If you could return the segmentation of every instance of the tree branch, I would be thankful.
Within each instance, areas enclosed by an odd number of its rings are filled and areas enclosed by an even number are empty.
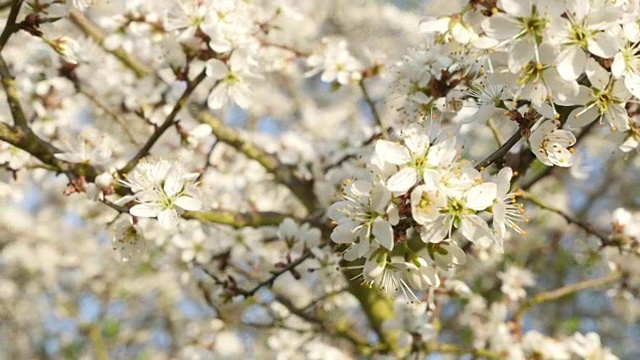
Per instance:
[[[334,168],[338,167],[346,161],[355,157],[357,155],[353,154],[346,154],[339,159],[333,163],[326,166],[324,170],[326,172]],[[383,135],[380,133],[375,133],[360,145],[359,147],[364,147],[369,145],[380,138]]]
[[[7,18],[7,21],[3,30],[0,36],[0,50],[1,52],[8,41],[11,35],[17,31],[19,27],[16,27],[16,23],[17,17],[20,11],[23,1],[24,0],[13,0],[11,3],[11,7],[10,12]]]
[[[179,113],[185,106],[187,103],[189,98],[198,85],[206,78],[206,71],[204,70],[194,79],[188,82],[187,88],[184,91],[180,98],[176,103],[174,107],[163,123],[157,128],[144,145],[137,153],[119,172],[122,174],[126,174],[132,170],[142,158],[148,155],[150,150],[168,128],[175,124],[175,119]]]
[[[131,131],[127,125],[125,119],[113,110],[106,104],[97,96],[95,94],[81,86],[77,86],[76,88],[78,92],[82,94],[86,97],[119,124],[125,132],[130,141],[137,145],[140,145],[140,141],[136,137]]]
[[[369,107],[375,122],[381,129],[382,134],[387,135],[387,130],[382,122],[382,119],[375,105],[375,103],[372,99],[364,83],[365,78],[362,78],[358,83],[363,95],[364,101],[367,103]]]
[[[236,229],[240,229],[246,227],[252,227],[275,226],[279,225],[283,220],[289,216],[285,214],[273,212],[257,212],[239,213],[223,210],[211,210],[209,211],[188,211],[182,214],[183,219],[192,219],[200,221],[224,225],[228,225]]]
[[[531,299],[521,304],[519,308],[515,313],[513,318],[515,322],[519,322],[526,311],[527,311],[534,306],[546,302],[556,300],[569,295],[576,293],[580,291],[605,285],[619,281],[623,276],[622,272],[618,271],[614,271],[599,278],[594,279],[590,279],[553,290],[541,293],[538,294]]]
[[[484,168],[503,158],[509,151],[522,137],[522,132],[519,128],[506,142],[490,155],[475,166],[476,170],[480,170]]]
[[[201,122],[207,124],[211,127],[213,133],[219,141],[223,142],[231,146],[249,158],[254,160],[263,166],[266,170],[274,175],[277,181],[288,188],[300,201],[307,209],[311,213],[316,209],[318,201],[313,191],[313,185],[312,181],[302,179],[296,176],[292,167],[283,165],[275,155],[270,154],[259,148],[251,142],[245,139],[236,131],[226,126],[223,122],[211,115],[206,111],[201,111],[194,116]]]
[[[393,300],[378,291],[361,284],[354,280],[357,276],[361,275],[361,269],[355,269],[354,266],[358,264],[354,262],[349,264],[350,269],[343,268],[343,273],[348,283],[348,289],[351,294],[358,299],[365,314],[372,328],[378,336],[385,350],[395,354],[397,347],[397,339],[400,334],[399,331],[385,331],[382,326],[385,321],[394,317],[394,307]],[[362,259],[359,263],[362,264]]]
[[[7,100],[11,111],[15,126],[22,128],[28,127],[28,124],[26,116],[21,106],[18,92],[17,91],[14,78],[9,69],[7,64],[2,56],[0,54],[0,76],[3,87],[7,95]]]
[[[368,343],[367,339],[345,326],[329,324],[322,319],[307,313],[303,310],[296,308],[294,304],[287,298],[278,294],[275,299],[284,306],[293,314],[309,323],[315,325],[323,332],[339,338],[345,339],[355,346],[361,354],[370,354],[372,351],[371,347]]]
[[[84,16],[81,12],[76,9],[70,9],[69,16],[70,20],[86,35],[98,44],[104,48],[103,44],[106,37],[103,30]],[[148,66],[131,54],[128,54],[121,46],[113,50],[104,50],[112,54],[122,62],[126,66],[134,72],[139,79],[152,73]]]
[[[44,163],[52,166],[56,171],[65,173],[70,180],[83,175],[87,181],[92,182],[99,173],[94,167],[86,164],[73,164],[58,159],[53,155],[61,152],[56,148],[38,137],[28,128],[11,127],[8,125],[0,122],[0,139],[17,147],[29,153]]]
[[[13,127],[0,122],[0,139],[9,143],[29,153],[44,163],[52,166],[59,171],[65,173],[70,180],[80,176],[84,176],[87,181],[93,181],[98,174],[97,170],[88,164],[73,164],[57,159],[54,155],[60,151],[52,145],[38,137],[31,129],[28,125],[27,119],[20,102],[20,99],[15,84],[14,80],[3,57],[0,54],[0,75],[3,87],[7,95],[7,99],[14,123]]]
[[[109,356],[108,351],[102,331],[102,327],[98,323],[94,323],[86,326],[89,328],[87,330],[89,338],[93,348],[95,359],[100,360],[108,360]]]
[[[542,209],[555,213],[561,216],[569,223],[577,226],[582,229],[589,234],[594,236],[598,238],[603,246],[609,245],[610,241],[604,236],[600,234],[594,230],[590,227],[569,215],[563,211],[557,208],[552,207],[545,204],[539,199],[532,194],[528,192],[524,191],[520,191],[521,197]]]
[[[253,296],[257,291],[266,286],[272,286],[276,279],[282,275],[290,271],[294,270],[297,266],[301,264],[305,261],[313,256],[312,252],[307,250],[306,252],[302,254],[299,258],[289,263],[284,267],[276,271],[272,271],[272,275],[249,290],[245,290],[238,288],[232,289],[239,294],[248,297]]]
[[[501,355],[487,350],[481,349],[475,349],[467,348],[453,344],[447,344],[435,342],[427,342],[425,345],[425,351],[428,353],[456,354],[460,355],[464,355],[468,354],[473,355],[477,357],[492,359],[502,359]]]

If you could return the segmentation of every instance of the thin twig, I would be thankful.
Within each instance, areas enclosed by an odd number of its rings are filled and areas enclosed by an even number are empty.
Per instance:
[[[361,335],[356,333],[347,327],[337,325],[329,324],[322,319],[312,315],[303,310],[299,309],[287,298],[280,295],[276,295],[276,300],[288,309],[291,313],[308,322],[317,326],[322,332],[331,334],[340,338],[342,338],[348,341],[357,348],[360,353],[370,353],[371,350],[367,340]]]
[[[204,281],[199,280],[201,281],[197,281],[197,286],[201,293],[207,305],[213,310],[218,313],[219,313],[219,309],[216,305],[204,282]],[[208,271],[205,271],[206,274],[211,275]]]
[[[26,116],[21,106],[17,89],[15,85],[15,81],[3,57],[0,54],[0,74],[2,85],[7,95],[7,99],[14,121],[14,125],[15,125],[21,128],[27,128],[28,124]]]
[[[129,211],[126,207],[120,206],[108,200],[103,198],[104,199],[100,199],[101,202],[114,210],[118,211],[120,213],[128,213]]]
[[[339,159],[335,162],[325,167],[324,171],[326,172],[341,165],[345,162],[357,156],[357,154],[346,154]],[[358,147],[361,148],[369,145],[382,136],[382,134],[380,133],[375,133],[371,136]]]
[[[104,31],[91,21],[84,16],[81,12],[76,9],[71,9],[69,13],[69,19],[86,35],[99,45],[103,46],[103,43],[106,37]],[[153,72],[149,68],[149,67],[133,55],[126,52],[121,46],[113,50],[104,49],[111,53],[136,74],[137,77],[142,78]]]
[[[144,145],[137,153],[118,173],[125,174],[131,171],[138,163],[142,158],[148,155],[150,150],[168,128],[175,124],[175,119],[179,113],[186,105],[190,96],[196,88],[206,77],[206,72],[204,69],[195,79],[189,82],[187,87],[184,91],[180,98],[176,103],[174,107],[163,123],[157,128]]]
[[[364,83],[364,77],[358,83],[363,95],[363,97],[369,108],[376,123],[381,129],[382,133],[387,137],[387,130],[384,125],[381,117],[375,105],[375,103],[372,99]]]
[[[247,157],[256,161],[275,177],[276,181],[288,188],[298,199],[311,214],[317,209],[318,201],[313,190],[313,181],[299,177],[295,172],[295,168],[281,163],[275,155],[268,153],[244,137],[235,130],[228,127],[219,119],[213,116],[207,111],[201,111],[194,115],[199,122],[208,124],[211,128],[218,141],[228,144]]]
[[[295,269],[299,265],[305,261],[313,256],[313,252],[307,251],[301,256],[299,258],[288,264],[283,268],[277,271],[272,272],[272,275],[249,290],[244,290],[238,289],[239,293],[247,297],[253,296],[257,291],[266,286],[272,286],[275,280],[284,274]]]
[[[541,293],[538,294],[531,299],[521,304],[519,308],[514,315],[514,321],[519,322],[526,311],[527,311],[533,306],[546,302],[556,300],[569,295],[576,293],[580,291],[605,285],[619,281],[624,276],[620,271],[615,271],[599,278],[584,280],[584,281],[565,286],[557,289]]]
[[[476,170],[480,170],[484,168],[503,158],[509,151],[522,137],[522,133],[519,128],[506,142],[490,155],[475,166]]]
[[[453,344],[449,344],[434,342],[426,342],[424,344],[425,350],[428,354],[433,353],[451,354],[466,355],[472,355],[483,358],[488,359],[502,359],[501,355],[484,349],[480,349],[468,348]]]
[[[297,56],[300,57],[306,57],[310,56],[310,53],[298,50],[291,46],[282,44],[273,43],[267,40],[261,39],[259,44],[265,47],[271,47],[280,49],[285,50],[291,52]]]
[[[205,173],[211,166],[212,165],[210,161],[209,160],[218,143],[218,139],[215,139],[213,143],[210,147],[205,156],[204,164],[203,167],[195,181],[197,182],[201,180]]]
[[[521,197],[542,209],[558,214],[571,224],[575,225],[582,229],[589,234],[594,236],[598,238],[603,246],[609,245],[608,239],[594,230],[590,227],[569,215],[563,211],[557,208],[552,207],[545,204],[539,199],[532,194],[528,192],[524,191],[520,191]]]
[[[487,126],[489,127],[492,132],[492,134],[498,145],[504,143],[504,138],[497,127],[493,119],[489,118],[487,122]]]
[[[12,0],[10,12],[7,18],[7,21],[3,30],[0,36],[0,50],[1,52],[8,41],[11,35],[19,29],[16,26],[16,20],[23,2],[23,0]]]
[[[307,311],[317,305],[321,302],[330,298],[344,293],[348,291],[348,287],[343,287],[343,288],[325,293],[315,299],[303,308],[299,310],[303,311]]]
[[[127,125],[124,118],[114,111],[97,96],[93,93],[86,89],[82,87],[77,87],[78,92],[84,95],[91,101],[119,124],[125,132],[130,141],[137,145],[142,145],[138,139],[131,131]]]

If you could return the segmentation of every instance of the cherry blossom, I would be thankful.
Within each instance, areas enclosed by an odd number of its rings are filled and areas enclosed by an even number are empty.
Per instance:
[[[98,165],[104,164],[110,160],[112,152],[104,142],[96,144],[88,144],[87,141],[80,138],[75,140],[67,138],[63,142],[63,146],[62,150],[67,150],[56,154],[54,156],[59,159],[73,163],[82,163]]]
[[[504,238],[507,232],[506,229],[507,226],[519,233],[525,233],[519,225],[524,219],[522,206],[515,201],[516,193],[510,191],[513,174],[513,169],[506,167],[500,170],[496,175],[495,182],[497,186],[496,197],[495,203],[492,207],[493,219],[493,226],[497,233],[499,238]]]
[[[309,76],[322,71],[321,80],[329,83],[335,81],[341,85],[345,85],[353,81],[358,81],[361,77],[359,72],[363,69],[358,60],[353,57],[348,51],[347,46],[347,42],[343,39],[327,39],[324,39],[325,46],[322,50],[322,53],[313,54],[307,58],[307,63],[313,69],[306,74]]]
[[[161,227],[168,230],[174,228],[178,223],[178,210],[200,210],[202,206],[201,201],[193,196],[193,181],[199,174],[187,173],[175,164],[161,160],[159,161],[149,161],[145,167],[135,169],[131,176],[123,183],[131,188],[134,192],[134,198],[137,204],[132,207],[129,212],[134,216],[148,218],[157,218]]]
[[[344,255],[346,259],[355,259],[364,255],[372,247],[381,246],[389,250],[393,250],[394,244],[392,225],[398,222],[397,209],[390,203],[391,193],[379,183],[372,184],[362,181],[358,181],[347,185],[344,191],[344,199],[332,205],[329,211],[329,215],[337,224],[330,238],[337,243],[353,243]]]
[[[526,292],[523,287],[529,287],[534,285],[535,281],[532,273],[525,269],[521,269],[514,267],[509,267],[506,271],[498,274],[498,276],[502,281],[501,291],[508,297],[510,301],[517,301],[526,298]]]
[[[211,59],[206,64],[206,75],[212,78],[219,81],[212,90],[207,101],[208,106],[212,109],[218,109],[227,103],[231,101],[243,108],[247,108],[250,103],[250,82],[257,77],[252,68],[254,67],[253,60],[248,57],[246,53],[240,50],[235,50],[227,63],[217,59]]]
[[[579,99],[583,99],[585,105],[574,110],[570,116],[567,125],[575,128],[584,126],[599,118],[607,121],[613,130],[620,131],[625,131],[629,130],[629,118],[624,108],[625,102],[630,96],[622,82],[617,81],[592,59],[588,59],[586,66],[586,73],[591,85],[589,89],[581,87]]]
[[[568,167],[573,164],[572,153],[567,148],[575,144],[576,140],[575,136],[568,130],[558,129],[557,124],[552,121],[545,121],[530,135],[529,142],[533,152],[540,161],[544,164],[550,166],[554,165],[564,167]]]
[[[558,72],[565,80],[575,80],[585,71],[585,66],[589,53],[593,54],[602,58],[612,58],[617,51],[617,42],[614,34],[607,30],[616,28],[615,22],[620,16],[620,9],[602,4],[596,5],[576,0],[567,2],[567,18],[553,23],[551,31],[551,40],[558,43],[563,49],[558,56]]]
[[[633,335],[640,312],[640,214],[637,208],[639,170],[639,1],[544,0],[448,1],[323,1],[165,0],[157,1],[31,0],[2,2],[0,76],[0,288],[0,334],[12,338],[0,346],[9,358],[237,358],[247,353],[275,359],[432,358],[546,359],[639,358]]]
[[[428,134],[424,128],[416,125],[412,125],[402,131],[403,145],[383,140],[376,141],[376,154],[381,159],[391,164],[399,166],[400,170],[389,178],[386,185],[389,190],[393,192],[404,193],[417,183],[422,174],[429,168],[435,168],[452,160],[456,153],[452,142],[448,141],[443,141],[438,144],[433,146],[430,152],[430,140]]]
[[[115,226],[114,231],[114,235],[112,239],[113,248],[119,251],[122,261],[125,262],[129,261],[138,256],[146,250],[146,241],[141,233],[141,229],[131,222],[129,218],[118,222]]]

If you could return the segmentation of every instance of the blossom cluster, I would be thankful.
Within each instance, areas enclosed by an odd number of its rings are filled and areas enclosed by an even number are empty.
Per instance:
[[[258,64],[255,58],[256,54],[257,39],[252,36],[255,26],[254,21],[251,16],[252,6],[247,2],[236,0],[214,1],[180,2],[174,11],[168,11],[165,16],[166,30],[177,35],[177,39],[183,48],[187,49],[187,56],[190,52],[194,54],[206,47],[212,52],[204,65],[207,77],[216,82],[208,97],[207,104],[212,109],[219,109],[231,102],[242,108],[248,108],[251,94],[250,89],[252,82],[260,78]],[[171,67],[185,67],[187,58],[177,55],[178,59],[171,61]]]
[[[470,312],[466,318],[474,334],[475,340],[475,346],[488,348],[497,353],[502,354],[503,359],[525,359],[529,358],[552,359],[591,359],[614,360],[618,359],[607,346],[603,346],[599,335],[593,332],[586,333],[576,332],[571,336],[564,336],[560,338],[551,338],[535,330],[531,330],[516,338],[509,329],[507,324],[509,311],[505,303],[494,303],[489,305],[477,295],[473,295],[469,300],[470,304],[466,311]]]
[[[548,144],[541,152],[539,141],[530,147],[544,165],[571,166],[572,160],[566,148],[575,142],[575,137],[568,132],[578,130],[597,120],[608,124],[612,131],[621,133],[620,137],[611,138],[626,152],[637,147],[638,141],[637,121],[625,110],[640,93],[640,77],[637,64],[638,18],[639,10],[636,2],[530,0],[526,1],[499,0],[495,9],[487,6],[460,7],[455,13],[456,4],[448,7],[449,15],[423,18],[421,29],[426,35],[425,41],[419,48],[405,56],[396,66],[396,91],[405,100],[401,107],[411,120],[417,115],[430,116],[436,111],[455,121],[482,123],[487,119],[504,117],[499,113],[519,107],[524,103],[529,104],[547,119],[554,120],[562,139],[553,146]],[[475,81],[482,76],[485,83],[479,89]],[[462,106],[450,107],[454,102],[460,102]],[[442,92],[443,84],[448,90]],[[546,130],[552,129],[548,123]]]
[[[448,352],[463,356],[514,359],[615,358],[610,351],[638,355],[637,344],[624,340],[640,315],[639,214],[636,210],[640,135],[637,99],[640,95],[640,2],[596,0],[432,0],[426,13],[396,1],[194,0],[37,0],[4,6],[1,62],[5,106],[0,111],[0,299],[11,306],[0,307],[0,315],[18,329],[14,357],[73,357],[235,358],[247,353],[277,353],[277,358],[350,359],[358,356],[419,357]],[[533,218],[523,241],[513,242],[525,219],[521,196]],[[569,306],[559,308],[562,318],[545,314],[559,293]],[[108,231],[119,256],[101,257]],[[542,328],[558,329],[553,338],[527,327],[532,320]],[[596,285],[609,291],[580,296]],[[73,326],[48,327],[42,318]],[[377,290],[404,293],[394,300]],[[623,319],[632,326],[609,326]],[[588,317],[599,316],[595,329]]]
[[[343,256],[348,262],[363,258],[362,277],[364,282],[388,290],[400,290],[413,296],[413,290],[425,290],[440,283],[437,271],[453,269],[465,261],[465,253],[461,247],[469,242],[482,249],[502,252],[507,229],[522,232],[518,225],[522,218],[522,209],[515,201],[515,195],[509,191],[511,186],[512,170],[506,166],[493,176],[483,174],[461,158],[454,136],[429,138],[429,129],[413,123],[400,133],[400,142],[378,140],[368,165],[372,172],[372,180],[357,180],[346,185],[341,200],[330,206],[329,215],[337,224],[331,236],[333,242],[347,246]]]
[[[124,203],[134,200],[136,204],[131,207],[129,211],[131,215],[144,218],[157,218],[159,225],[165,229],[173,229],[178,223],[178,212],[186,210],[198,210],[202,209],[202,203],[195,195],[194,182],[200,174],[194,173],[187,173],[179,164],[164,160],[151,159],[142,162],[121,182],[132,190],[133,195],[121,198],[119,202]]]

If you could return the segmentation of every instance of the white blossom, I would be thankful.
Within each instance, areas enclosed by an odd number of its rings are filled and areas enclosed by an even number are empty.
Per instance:
[[[552,23],[550,33],[552,41],[557,43],[562,49],[558,56],[558,73],[566,80],[574,80],[584,73],[587,59],[589,53],[602,58],[612,58],[617,51],[617,42],[615,36],[606,29],[616,27],[615,23],[621,15],[620,10],[616,7],[576,0],[567,1],[567,19],[560,17],[557,22]]]
[[[576,138],[570,131],[559,129],[554,121],[545,121],[529,136],[529,142],[533,153],[542,163],[548,166],[556,165],[563,167],[568,167],[573,164],[572,153],[567,148],[575,144]]]
[[[590,332],[585,335],[576,332],[570,341],[569,346],[573,353],[583,358],[588,359],[592,358],[606,360],[614,360],[619,359],[607,348],[602,346],[599,335],[593,332]]]
[[[629,122],[629,117],[625,109],[625,102],[630,96],[622,82],[616,80],[598,64],[592,59],[588,59],[586,66],[586,74],[591,84],[591,88],[581,86],[579,95],[576,99],[585,106],[576,108],[568,117],[567,126],[570,128],[578,128],[586,125],[599,118],[607,121],[613,130],[620,131],[626,131],[630,129]]]
[[[17,170],[23,167],[28,161],[31,157],[30,154],[14,146],[4,142],[0,142],[0,164],[2,164],[13,170]]]
[[[369,183],[362,181],[356,181],[346,186],[342,200],[337,202],[329,208],[329,215],[337,224],[331,235],[331,239],[337,243],[351,244],[349,248],[344,255],[345,259],[352,260],[361,257],[373,247],[381,246],[389,250],[394,248],[394,238],[392,226],[398,222],[398,215],[397,208],[390,203],[391,193],[380,183]]]
[[[199,174],[187,173],[178,165],[161,160],[141,163],[123,183],[132,189],[136,203],[129,211],[134,216],[148,218],[157,218],[161,227],[168,230],[174,228],[178,223],[178,212],[184,210],[199,210],[203,207],[201,201],[193,195],[193,182]]]
[[[417,125],[411,125],[402,131],[401,136],[403,141],[402,145],[392,142],[384,140],[377,140],[375,151],[378,157],[388,163],[399,166],[400,170],[393,175],[386,181],[388,189],[395,193],[404,193],[414,186],[423,175],[425,170],[432,168],[437,168],[446,164],[453,160],[457,153],[454,147],[456,142],[444,140],[431,147],[430,140],[426,129]]]
[[[77,55],[80,50],[80,45],[73,39],[67,36],[64,36],[54,40],[48,42],[56,52],[62,56],[65,61],[72,64],[77,64],[78,62]]]
[[[180,251],[180,258],[183,262],[188,263],[192,261],[202,264],[207,264],[213,255],[216,248],[212,236],[206,234],[199,228],[194,229],[194,230],[176,234],[172,238],[172,244],[176,246]]]
[[[515,193],[509,191],[511,187],[511,180],[513,176],[513,170],[506,166],[499,171],[495,178],[495,182],[497,186],[496,197],[495,202],[492,208],[493,218],[493,226],[496,231],[499,238],[503,239],[506,233],[507,226],[517,232],[523,234],[524,232],[518,224],[524,220],[523,211],[522,206],[517,203],[515,199]]]
[[[114,235],[112,239],[113,249],[119,251],[121,259],[124,263],[143,253],[146,249],[146,241],[143,236],[139,227],[132,223],[130,219],[126,219],[118,222],[115,227],[114,231]]]
[[[259,77],[254,71],[255,66],[254,61],[243,50],[235,50],[229,59],[226,63],[215,58],[210,60],[206,64],[206,75],[217,81],[208,98],[207,103],[210,109],[218,109],[230,102],[237,104],[240,108],[246,108],[250,106],[251,92],[251,81]]]
[[[504,272],[498,273],[498,276],[502,281],[501,291],[508,297],[510,301],[518,301],[526,298],[526,292],[524,287],[529,287],[535,285],[534,275],[528,270],[511,266]]]
[[[111,159],[112,151],[105,142],[91,143],[85,140],[78,138],[77,140],[73,141],[68,138],[65,138],[62,143],[63,147],[63,152],[56,153],[54,156],[58,159],[73,163],[100,165],[106,163]]]
[[[346,85],[352,82],[360,80],[362,67],[359,61],[350,54],[347,48],[347,42],[343,39],[331,39],[327,38],[323,40],[324,46],[319,53],[312,54],[307,60],[307,64],[312,68],[306,75],[311,76],[322,71],[321,80],[324,82],[331,82],[335,81],[342,85]]]

